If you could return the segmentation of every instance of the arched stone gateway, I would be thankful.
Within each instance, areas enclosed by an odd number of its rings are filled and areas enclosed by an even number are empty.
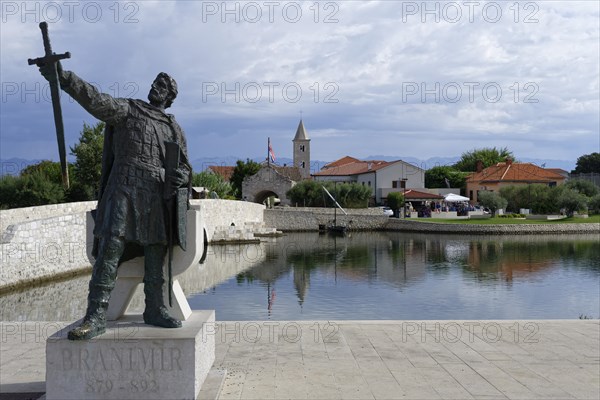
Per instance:
[[[242,198],[247,201],[258,203],[262,203],[267,198],[274,195],[281,200],[281,205],[290,205],[291,203],[286,194],[301,178],[299,170],[294,167],[282,167],[269,164],[263,166],[257,174],[245,178],[242,184]]]
[[[256,203],[265,204],[268,198],[270,197],[274,197],[280,200],[281,200],[280,196],[276,193],[272,191],[268,190],[266,190],[256,194],[254,197],[254,202]]]

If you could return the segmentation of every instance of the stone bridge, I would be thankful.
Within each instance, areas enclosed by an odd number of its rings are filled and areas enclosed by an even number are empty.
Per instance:
[[[96,207],[96,202],[80,202],[6,210],[0,211],[0,257],[2,264],[0,275],[0,294],[19,287],[50,280],[70,277],[91,269],[87,254],[88,246],[92,245],[86,241],[86,213]],[[225,200],[204,199],[191,201],[191,207],[200,211],[203,234],[198,236],[204,238],[204,242],[242,242],[254,239],[254,233],[268,234],[275,233],[274,229],[265,228],[263,222],[264,205],[249,202]]]

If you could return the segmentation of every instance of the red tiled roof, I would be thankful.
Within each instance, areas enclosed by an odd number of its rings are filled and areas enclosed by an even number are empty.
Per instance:
[[[322,170],[314,174],[316,176],[342,176],[355,175],[375,171],[395,163],[377,160],[372,160],[362,161],[348,156],[342,158],[324,166]]]
[[[333,167],[337,167],[348,164],[356,162],[360,162],[361,161],[357,159],[349,156],[346,156],[342,158],[325,165],[322,169],[325,169]]]
[[[473,173],[467,178],[467,182],[525,182],[532,183],[537,182],[542,183],[546,183],[565,180],[565,177],[549,169],[545,169],[537,166],[531,163],[512,163],[502,162],[486,168],[480,172]]]
[[[404,192],[399,192],[404,194],[405,196],[405,200],[420,200],[424,199],[431,200],[441,200],[445,198],[442,196],[427,192],[422,192],[412,189],[408,189]]]
[[[556,173],[564,177],[568,177],[569,176],[569,172],[563,169],[559,168],[547,168],[546,170]]]
[[[232,175],[235,167],[233,166],[209,166],[209,168],[214,174],[219,175],[226,181],[229,182]]]

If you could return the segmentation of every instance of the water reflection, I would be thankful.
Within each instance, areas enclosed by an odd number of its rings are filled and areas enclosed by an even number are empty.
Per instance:
[[[554,236],[502,236],[484,237],[390,233],[356,233],[344,238],[304,233],[286,235],[268,248],[265,262],[238,274],[235,279],[213,289],[209,295],[201,295],[194,298],[195,304],[216,308],[220,319],[363,319],[380,318],[391,319],[414,318],[575,318],[582,313],[598,316],[598,279],[600,275],[600,240],[592,235]]]

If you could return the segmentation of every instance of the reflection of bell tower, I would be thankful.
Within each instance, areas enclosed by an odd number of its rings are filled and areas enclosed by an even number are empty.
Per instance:
[[[302,120],[300,120],[293,142],[293,165],[298,168],[303,179],[307,179],[310,178],[310,140],[306,133]]]
[[[298,298],[298,303],[302,306],[304,302],[307,290],[310,284],[310,271],[302,266],[294,266],[293,273],[293,278],[294,286],[296,290],[296,294]]]

